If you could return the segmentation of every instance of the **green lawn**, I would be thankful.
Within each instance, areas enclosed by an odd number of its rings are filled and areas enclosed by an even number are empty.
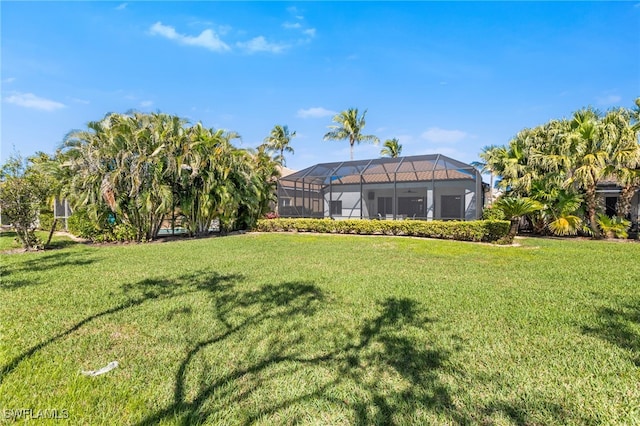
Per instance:
[[[0,408],[5,417],[18,409],[65,411],[72,424],[442,424],[638,424],[640,417],[640,244],[597,241],[522,239],[520,248],[410,238],[291,234],[248,234],[242,236],[137,245],[94,246],[75,244],[42,253],[2,255],[0,294]],[[98,378],[81,375],[79,371],[96,369],[116,359],[121,366]]]

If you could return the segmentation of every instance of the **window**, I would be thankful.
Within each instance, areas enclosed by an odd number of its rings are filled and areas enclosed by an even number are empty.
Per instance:
[[[462,219],[462,197],[459,195],[441,195],[441,218],[446,219]]]
[[[389,215],[393,214],[392,197],[378,197],[378,213],[382,215]]]
[[[402,215],[406,215],[408,217],[424,217],[424,198],[416,197],[399,197],[398,200],[398,214]]]
[[[605,197],[605,214],[610,217],[612,217],[616,216],[616,211],[618,199],[618,197]]]
[[[331,201],[331,215],[338,215],[338,216],[342,215],[342,201],[340,200],[338,201]]]

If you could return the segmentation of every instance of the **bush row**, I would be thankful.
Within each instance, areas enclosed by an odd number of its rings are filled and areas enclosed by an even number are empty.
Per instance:
[[[119,224],[111,225],[105,224],[102,228],[97,225],[96,222],[90,219],[86,211],[82,210],[78,210],[71,215],[68,220],[68,226],[69,232],[76,236],[88,239],[94,242],[120,242],[135,241],[136,237],[136,230],[132,226],[124,224]]]
[[[44,231],[50,231],[53,224],[54,219],[54,215],[52,211],[42,210],[39,215],[39,228]],[[64,220],[59,220],[56,224],[56,231],[64,231]]]
[[[453,221],[434,221],[412,220],[395,221],[377,220],[341,220],[319,219],[280,218],[276,219],[260,219],[253,230],[261,232],[279,232],[287,231],[351,234],[370,235],[398,235],[448,239],[464,241],[510,243],[508,236],[510,222],[501,220]]]

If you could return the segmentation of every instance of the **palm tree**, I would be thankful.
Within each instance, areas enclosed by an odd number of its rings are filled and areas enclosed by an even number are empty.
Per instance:
[[[596,189],[599,182],[606,176],[611,152],[611,142],[604,136],[603,128],[597,112],[592,109],[584,109],[575,113],[571,124],[571,131],[568,136],[572,147],[570,151],[573,155],[571,168],[567,183],[575,185],[579,189],[583,190],[587,216],[591,230],[595,238],[601,238],[601,233],[597,221],[598,199]]]
[[[482,161],[475,161],[470,164],[482,173],[489,173],[490,177],[490,188],[489,205],[493,204],[494,176],[498,170],[500,159],[506,155],[504,148],[494,145],[492,145],[483,147],[482,151],[479,155]]]
[[[520,219],[525,216],[543,209],[543,205],[539,202],[526,197],[503,197],[496,202],[495,206],[504,212],[506,219],[511,221],[511,225],[509,233],[509,237],[512,238],[517,234],[519,226]]]
[[[350,108],[334,116],[332,121],[337,124],[328,126],[331,130],[324,135],[324,140],[349,140],[350,148],[350,157],[353,161],[353,148],[356,143],[367,142],[371,142],[375,144],[379,143],[379,138],[373,135],[364,135],[361,133],[365,125],[366,110],[359,117],[357,108]]]
[[[402,151],[402,146],[397,138],[396,138],[386,140],[384,144],[384,148],[380,151],[381,156],[386,157],[395,158],[399,157]]]
[[[276,159],[281,162],[283,166],[286,165],[284,154],[286,152],[293,154],[294,150],[290,145],[292,139],[296,136],[296,132],[294,131],[290,133],[287,125],[275,125],[271,131],[269,136],[264,139],[268,151],[273,152],[279,152],[279,157]]]
[[[87,206],[96,218],[102,206],[107,206],[120,222],[134,228],[136,232],[136,240],[150,240],[156,237],[164,216],[171,206],[171,188],[168,178],[170,171],[167,166],[166,155],[166,141],[172,137],[171,130],[167,128],[171,120],[169,116],[162,114],[147,115],[138,113],[130,114],[109,114],[101,121],[88,123],[88,130],[72,131],[65,139],[65,166],[69,167],[71,178],[69,186],[75,206]]]
[[[616,215],[623,219],[627,217],[631,209],[631,200],[636,192],[640,187],[640,143],[638,143],[638,135],[640,131],[640,127],[636,128],[632,124],[634,112],[624,108],[620,108],[609,111],[602,120],[603,136],[611,142],[610,157],[610,162],[608,166],[608,174],[616,178],[617,183],[622,187],[616,210]]]

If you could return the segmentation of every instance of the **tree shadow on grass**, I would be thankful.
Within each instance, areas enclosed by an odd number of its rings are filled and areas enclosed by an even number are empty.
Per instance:
[[[75,266],[85,266],[96,262],[99,258],[95,252],[76,252],[58,251],[53,253],[47,252],[36,253],[31,259],[13,265],[0,264],[0,289],[14,289],[26,286],[44,284],[43,281],[20,279],[15,279],[12,275],[21,273],[50,271],[54,269]]]
[[[469,419],[455,408],[447,385],[440,380],[439,373],[452,368],[446,365],[450,351],[407,337],[406,330],[413,328],[422,330],[434,321],[424,316],[423,310],[414,300],[389,298],[380,302],[378,315],[365,321],[345,342],[318,341],[321,338],[307,332],[293,336],[279,335],[274,341],[274,336],[291,321],[312,322],[320,303],[325,299],[320,289],[311,283],[301,282],[285,282],[280,284],[266,286],[251,292],[228,294],[217,300],[215,310],[225,329],[192,346],[176,370],[173,401],[166,407],[145,417],[137,424],[148,425],[176,419],[183,425],[207,422],[216,412],[212,404],[236,405],[251,398],[271,381],[295,380],[299,370],[309,366],[333,372],[332,377],[314,386],[308,392],[303,387],[296,396],[261,400],[258,408],[245,413],[243,423],[250,424],[270,416],[277,416],[291,406],[304,403],[336,406],[351,413],[356,424],[395,424],[397,416],[409,418],[411,413],[429,410],[457,422],[464,422]],[[257,347],[267,338],[271,339],[268,352],[244,365],[239,365],[231,371],[213,380],[201,376],[197,393],[187,393],[187,379],[195,357],[203,350],[219,345],[224,348],[230,338],[256,327],[266,328],[267,335],[245,343]],[[344,385],[358,388],[356,392],[347,399],[336,397],[336,389]],[[250,306],[254,308],[249,315],[234,321],[227,320],[237,310]],[[394,389],[384,381],[390,374],[402,383],[401,389]],[[250,382],[238,393],[239,382]],[[309,347],[324,347],[319,351],[309,353]],[[297,420],[287,418],[288,424]]]
[[[93,314],[86,317],[65,330],[58,333],[22,352],[0,368],[0,384],[23,361],[44,348],[63,339],[84,326],[99,318],[137,307],[146,302],[150,301],[170,298],[200,290],[200,286],[192,286],[193,277],[206,277],[206,285],[212,291],[225,285],[226,281],[237,281],[243,277],[236,275],[222,275],[208,271],[202,271],[195,274],[191,274],[175,279],[146,279],[134,284],[126,284],[123,288],[124,293],[129,296],[127,300],[117,305]]]
[[[495,401],[486,406],[483,411],[484,415],[483,424],[495,424],[490,418],[498,414],[509,419],[514,424],[520,426],[536,425],[548,423],[553,418],[553,424],[561,425],[566,424],[594,425],[601,423],[585,414],[568,408],[561,404],[546,400],[541,396],[532,399],[528,403],[521,401]],[[536,415],[544,416],[545,420],[535,420]]]
[[[586,334],[598,337],[604,340],[630,352],[631,360],[635,366],[640,367],[640,299],[622,304],[616,304],[616,307],[606,307],[600,308],[597,312],[598,320],[597,324],[593,325],[584,326],[582,332]]]

